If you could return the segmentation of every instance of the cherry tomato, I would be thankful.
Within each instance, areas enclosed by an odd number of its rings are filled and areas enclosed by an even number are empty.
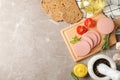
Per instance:
[[[87,33],[87,28],[84,26],[78,26],[76,29],[77,33],[81,35],[85,33],[86,31]]]
[[[94,27],[96,25],[95,21],[91,18],[87,18],[84,22],[84,25],[87,27]]]

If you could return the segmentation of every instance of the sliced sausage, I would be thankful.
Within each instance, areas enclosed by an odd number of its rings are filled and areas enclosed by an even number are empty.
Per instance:
[[[98,38],[97,45],[99,44],[101,40],[101,36],[100,35],[97,31],[92,30],[88,32],[93,32],[97,37]]]
[[[82,36],[86,36],[93,40],[94,47],[97,45],[98,41],[97,35],[94,33],[90,31],[89,31]]]
[[[87,41],[83,40],[80,41],[73,45],[73,49],[76,55],[79,56],[83,56],[87,55],[90,51],[91,50],[90,45]]]
[[[94,44],[92,39],[86,36],[82,36],[82,40],[88,41],[87,42],[90,44],[91,50],[94,46]]]
[[[115,26],[113,21],[111,20],[113,19],[107,18],[104,18],[100,19],[97,23],[97,28],[99,32],[103,34],[107,34],[111,33],[114,29]]]

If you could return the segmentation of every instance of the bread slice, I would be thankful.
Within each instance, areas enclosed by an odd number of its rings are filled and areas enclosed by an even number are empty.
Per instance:
[[[68,22],[69,23],[75,23],[81,20],[83,15],[82,14],[82,13],[79,8],[77,4],[76,0],[61,0],[62,9],[61,7],[60,9],[63,14],[62,16],[64,21]]]
[[[63,20],[62,13],[60,10],[60,8],[61,4],[60,6],[61,0],[42,0],[41,3],[42,6],[44,11],[54,20],[57,21],[62,21]]]
[[[76,2],[76,0],[42,0],[41,3],[44,10],[53,20],[58,21],[62,21],[63,20],[69,23],[75,23],[81,20],[83,15],[82,14],[82,13],[79,8]]]

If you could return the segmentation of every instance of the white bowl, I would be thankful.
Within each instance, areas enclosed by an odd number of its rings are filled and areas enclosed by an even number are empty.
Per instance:
[[[96,80],[110,80],[110,78],[106,76],[104,77],[100,77],[95,74],[93,70],[93,66],[96,61],[100,59],[104,59],[108,60],[108,61],[110,64],[111,68],[116,70],[116,65],[114,61],[109,57],[105,55],[101,54],[99,55],[97,55],[91,58],[88,63],[88,72],[91,77],[92,78]]]

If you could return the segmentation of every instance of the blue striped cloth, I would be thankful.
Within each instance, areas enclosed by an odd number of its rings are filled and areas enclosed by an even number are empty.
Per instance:
[[[106,0],[107,4],[108,3],[106,7],[103,9],[103,13],[107,16],[109,17],[112,16],[114,20],[115,19],[120,18],[120,0]],[[93,16],[93,14],[89,14],[84,11],[81,7],[80,4],[81,4],[81,0],[76,0],[79,7],[83,13],[83,18],[85,18]]]

